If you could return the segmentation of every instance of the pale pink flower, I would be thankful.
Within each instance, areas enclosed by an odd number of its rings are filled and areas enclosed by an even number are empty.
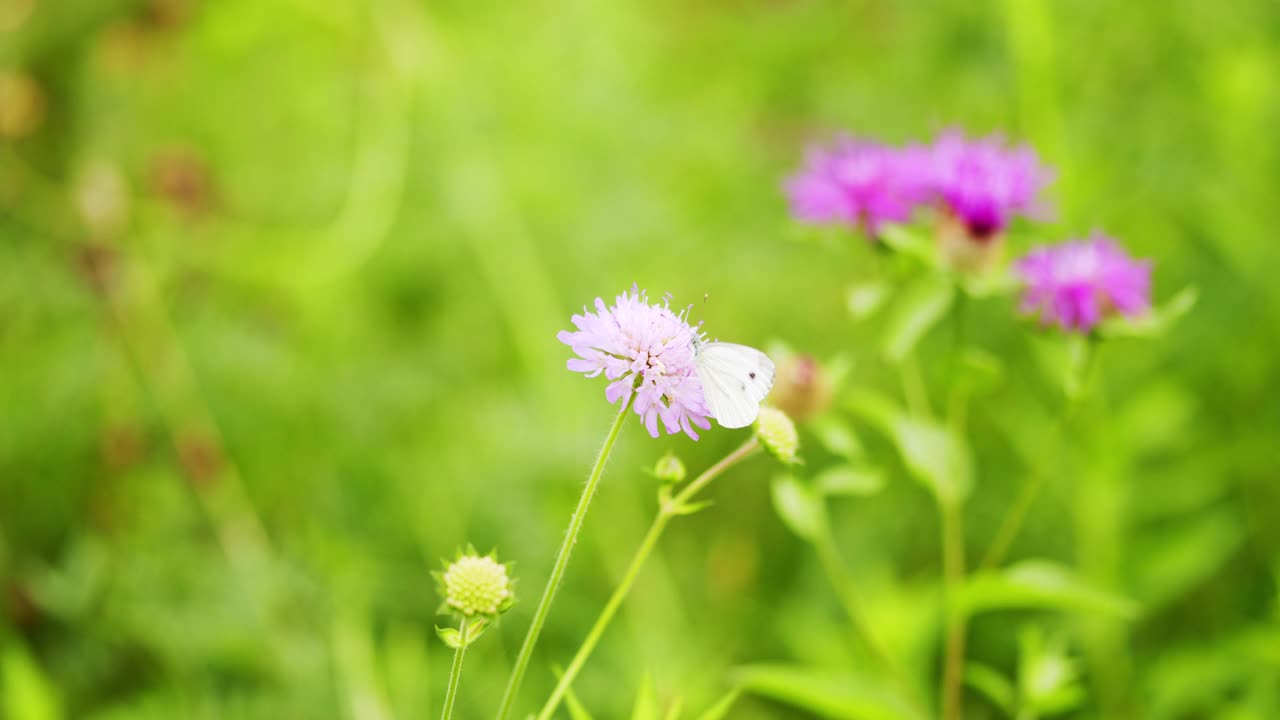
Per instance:
[[[557,337],[578,355],[567,362],[568,369],[594,377],[603,373],[611,382],[606,388],[606,399],[611,403],[624,402],[635,392],[634,409],[652,437],[659,437],[659,421],[668,434],[684,432],[697,441],[698,436],[693,427],[711,428],[694,359],[694,340],[698,335],[697,329],[689,324],[684,315],[673,312],[667,303],[651,304],[645,292],[634,287],[618,296],[613,306],[607,307],[602,299],[596,298],[594,313],[586,311],[571,318],[578,331],[561,331]]]

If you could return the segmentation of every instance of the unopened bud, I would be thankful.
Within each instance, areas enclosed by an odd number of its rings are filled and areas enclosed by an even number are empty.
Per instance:
[[[799,442],[797,431],[793,422],[784,411],[770,407],[761,407],[755,426],[757,436],[767,451],[784,464],[790,465],[800,463],[797,455]]]

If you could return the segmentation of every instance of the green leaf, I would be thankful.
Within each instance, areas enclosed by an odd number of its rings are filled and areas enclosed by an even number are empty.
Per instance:
[[[860,321],[869,318],[881,308],[889,295],[889,287],[882,281],[871,281],[856,285],[850,288],[847,295],[847,302],[848,308],[853,318]]]
[[[999,268],[972,276],[963,277],[962,286],[965,293],[973,298],[985,298],[1002,296],[1012,294],[1019,288],[1020,282],[1017,276],[1007,268]]]
[[[862,457],[865,452],[856,434],[846,421],[834,414],[827,414],[812,421],[808,428],[816,437],[820,445],[830,453],[848,459],[857,459]]]
[[[874,468],[843,464],[827,468],[817,474],[814,479],[814,484],[820,492],[826,495],[838,495],[863,497],[873,495],[882,490],[885,484],[885,478],[882,472]]]
[[[1076,399],[1081,395],[1085,387],[1091,353],[1096,352],[1089,339],[1081,335],[1053,332],[1031,337],[1031,347],[1040,367],[1048,380],[1060,389],[1067,399]]]
[[[1164,303],[1142,316],[1134,318],[1116,315],[1105,320],[1098,328],[1099,334],[1105,338],[1154,338],[1165,334],[1177,321],[1194,307],[1198,300],[1198,289],[1194,287],[1186,287]]]
[[[673,699],[664,716],[664,720],[679,720],[683,707],[683,701],[682,697],[678,696]]]
[[[894,307],[887,322],[885,340],[885,358],[895,364],[902,362],[911,352],[922,337],[943,318],[953,302],[955,291],[953,284],[944,276],[929,274],[920,277],[908,285]]]
[[[874,391],[860,389],[849,395],[849,408],[889,436],[911,475],[926,486],[940,502],[959,502],[969,493],[972,482],[972,460],[969,448],[958,435],[945,426],[930,420],[912,417],[887,397]]]
[[[918,479],[924,483],[942,501],[953,502],[962,500],[970,491],[972,471],[970,454],[967,447],[954,433],[944,426],[933,422],[911,418],[904,415],[895,423],[893,438],[907,468]]]
[[[697,720],[723,720],[728,714],[733,705],[741,695],[742,690],[736,687],[731,690],[707,710],[699,716]]]
[[[643,676],[632,714],[632,720],[658,720],[659,716],[658,703],[651,676],[647,673]]]
[[[569,713],[571,720],[593,720],[591,715],[586,709],[570,686],[565,689],[564,698],[564,703]],[[558,665],[554,665],[552,669],[558,681],[564,678],[564,670]]]
[[[980,392],[989,391],[996,388],[1004,381],[1005,369],[1004,361],[998,356],[978,348],[968,347],[961,352],[958,367],[959,373],[955,382],[972,392],[976,391]]]
[[[761,664],[740,667],[731,672],[733,680],[745,691],[791,705],[822,717],[843,720],[916,720],[920,718],[900,696],[890,690],[892,683],[846,671],[838,671],[792,665]]]
[[[966,663],[964,679],[965,684],[977,690],[1008,715],[1012,717],[1016,712],[1016,691],[1011,681],[996,669],[980,663],[970,661]]]
[[[1071,570],[1054,562],[1042,560],[1027,560],[1002,569],[975,574],[967,580],[952,611],[970,615],[985,611],[1009,609],[1041,609],[1111,616],[1122,619],[1134,619],[1138,614],[1138,606],[1129,599],[1097,588],[1078,578]]]
[[[713,505],[713,501],[709,500],[689,503],[684,503],[672,507],[670,511],[676,515],[691,515]]]
[[[488,628],[490,624],[488,618],[481,617],[472,621],[468,628],[467,646],[469,646],[481,637]]]
[[[808,541],[813,541],[823,529],[825,521],[825,509],[819,496],[804,483],[792,475],[779,475],[774,477],[771,486],[773,503],[775,510],[786,526],[799,537]]]
[[[7,648],[0,660],[0,705],[5,717],[24,720],[57,720],[63,716],[61,699],[55,686],[27,651],[21,644],[15,643]]]
[[[457,629],[451,628],[443,628],[436,625],[436,631],[438,636],[446,645],[455,650],[461,647],[461,634]]]
[[[900,225],[887,225],[880,228],[879,238],[885,246],[903,255],[917,259],[926,266],[932,268],[938,267],[938,260],[935,250],[935,245],[930,239],[908,227]]]
[[[1085,699],[1085,692],[1078,682],[1080,674],[1078,663],[1066,655],[1066,643],[1061,637],[1047,642],[1038,626],[1027,626],[1019,634],[1019,666],[1018,677],[1019,693],[1023,707],[1039,715],[1055,715],[1072,710]]]

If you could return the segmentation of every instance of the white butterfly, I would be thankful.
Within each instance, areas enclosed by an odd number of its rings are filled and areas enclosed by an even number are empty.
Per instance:
[[[737,344],[696,340],[694,346],[696,369],[701,382],[707,407],[721,426],[728,428],[738,428],[750,425],[758,417],[760,404],[772,388],[775,376],[775,364],[762,352],[754,348]]]

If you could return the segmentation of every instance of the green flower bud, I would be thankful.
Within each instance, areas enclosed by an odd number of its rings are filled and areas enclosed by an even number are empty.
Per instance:
[[[508,609],[514,602],[513,584],[508,575],[506,566],[497,562],[493,555],[479,556],[472,551],[461,556],[447,567],[440,579],[446,608],[467,617],[478,616],[496,616]]]
[[[680,459],[672,453],[668,452],[657,461],[653,471],[653,475],[660,480],[666,483],[679,483],[683,481],[687,475],[686,468]]]
[[[755,426],[756,434],[765,449],[781,462],[788,465],[800,463],[797,455],[799,443],[798,435],[794,423],[783,411],[767,406],[761,407]]]

